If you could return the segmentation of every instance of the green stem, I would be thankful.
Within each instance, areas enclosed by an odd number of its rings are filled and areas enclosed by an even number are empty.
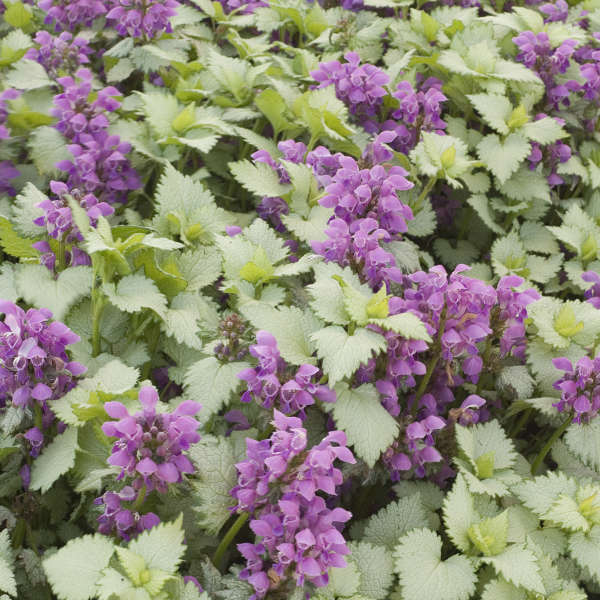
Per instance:
[[[540,451],[536,457],[532,465],[531,470],[532,475],[535,475],[544,459],[552,447],[555,441],[561,437],[561,436],[572,422],[572,416],[569,412],[569,415],[559,428],[555,430],[553,434]]]
[[[437,176],[432,176],[427,183],[423,189],[416,202],[413,208],[417,211],[420,209],[422,203],[430,192],[434,186],[437,181]]]
[[[446,316],[446,308],[444,307],[440,320],[438,332],[435,346],[435,352],[430,360],[425,374],[421,380],[414,399],[411,412],[413,416],[416,416],[418,409],[418,404],[420,399],[425,392],[428,384],[441,356],[441,339],[445,330]]]
[[[61,272],[66,268],[66,264],[65,255],[66,248],[64,240],[60,240],[62,241],[59,241],[58,252],[58,268],[59,272]]]
[[[132,506],[132,512],[139,512],[145,500],[147,488],[146,485],[142,485],[144,486],[139,490],[137,497],[134,502]]]
[[[101,346],[100,323],[105,301],[103,294],[97,285],[98,272],[97,269],[97,265],[94,261],[93,272],[93,277],[91,297],[92,323],[92,356],[95,357],[99,355],[101,351]]]
[[[483,367],[478,380],[475,393],[479,395],[483,385],[483,369],[487,366],[490,356],[492,348],[492,339],[489,335],[486,342],[484,351],[482,357]]]
[[[228,547],[250,516],[248,512],[244,512],[239,515],[219,544],[213,556],[212,563],[218,568],[219,568],[225,553]]]
[[[533,411],[532,407],[523,412],[519,419],[516,423],[513,429],[509,432],[509,437],[514,439],[528,421]]]

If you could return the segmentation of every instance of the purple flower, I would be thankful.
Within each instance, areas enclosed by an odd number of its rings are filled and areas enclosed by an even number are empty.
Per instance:
[[[238,503],[235,509],[249,511],[257,516],[250,523],[250,527],[260,541],[254,544],[239,544],[238,548],[246,560],[246,568],[240,572],[240,578],[248,581],[256,589],[252,599],[263,598],[271,587],[272,573],[278,581],[292,579],[301,588],[307,580],[318,587],[328,584],[328,569],[347,565],[343,557],[349,552],[339,526],[351,518],[351,513],[341,508],[330,508],[319,492],[334,498],[343,480],[341,472],[334,464],[337,459],[351,464],[356,461],[347,447],[345,433],[333,430],[317,445],[306,452],[307,434],[299,418],[285,416],[275,409],[273,423],[276,429],[269,439],[259,441],[247,439],[247,459],[236,465],[239,474],[237,486],[230,491]]]
[[[573,423],[589,422],[600,412],[600,358],[591,359],[587,357],[581,358],[574,368],[569,358],[553,358],[553,364],[556,368],[565,372],[564,376],[552,384],[554,388],[561,391],[561,399],[552,405],[560,412],[569,411],[573,413]]]
[[[145,487],[148,492],[155,489],[160,492],[165,492],[169,484],[180,482],[184,473],[192,473],[194,468],[191,462],[184,453],[191,445],[201,439],[197,431],[199,423],[193,416],[201,409],[200,403],[192,401],[184,401],[171,413],[157,413],[158,395],[154,387],[146,386],[139,391],[139,400],[143,408],[132,416],[122,403],[114,401],[105,403],[105,411],[113,418],[119,420],[105,422],[101,428],[107,436],[118,438],[107,463],[122,468],[118,480],[126,476],[132,479],[132,488],[139,490]]]
[[[86,193],[91,193],[103,202],[114,203],[121,203],[126,201],[128,191],[137,189],[142,185],[139,175],[131,165],[126,155],[131,151],[131,144],[121,141],[118,135],[109,135],[106,131],[102,130],[92,134],[83,133],[78,136],[79,143],[69,145],[68,148],[73,156],[73,160],[62,160],[56,166],[68,174],[67,186],[73,189],[77,188]]]
[[[106,8],[102,0],[38,0],[38,7],[47,13],[45,18],[44,23],[48,24],[55,23],[55,29],[58,31],[72,31],[77,28],[82,27],[90,27],[95,19],[106,13]]]
[[[10,133],[6,125],[8,117],[8,110],[6,102],[17,98],[21,95],[20,91],[10,88],[0,92],[0,140],[6,139],[10,139]]]
[[[98,532],[107,535],[115,534],[128,541],[143,531],[150,529],[160,523],[159,517],[151,512],[143,514],[133,508],[133,503],[138,498],[138,493],[130,486],[124,486],[120,492],[109,491],[94,500],[94,504],[103,506],[103,512],[98,518]]]
[[[16,190],[11,183],[11,180],[19,177],[20,171],[16,169],[11,161],[0,161],[0,194],[6,194],[12,197],[16,196]]]
[[[547,3],[539,6],[539,10],[547,16],[544,22],[564,22],[568,19],[569,6],[566,0],[556,0],[555,4]]]
[[[34,458],[38,456],[40,452],[43,445],[44,439],[44,435],[42,431],[37,427],[33,427],[28,430],[24,435],[24,437],[28,442],[30,446],[30,455]]]
[[[79,82],[69,76],[58,78],[58,83],[63,87],[63,92],[54,96],[54,107],[51,111],[52,116],[59,118],[54,127],[69,140],[78,143],[83,135],[89,134],[93,135],[107,129],[109,125],[109,121],[105,113],[114,111],[120,106],[120,102],[114,98],[122,94],[115,87],[109,86],[98,91],[96,99],[90,102],[90,95],[92,91],[92,72],[86,68],[79,68],[75,74]]]
[[[0,322],[0,401],[12,401],[13,405],[24,408],[37,403],[50,421],[53,417],[47,402],[59,398],[76,385],[76,378],[87,369],[79,363],[70,361],[66,351],[68,345],[78,342],[81,339],[62,323],[50,320],[53,314],[47,309],[29,309],[26,313],[23,309],[8,301],[0,301],[0,313],[5,316]]]
[[[558,108],[562,103],[565,107],[569,105],[569,94],[573,91],[578,91],[580,87],[576,81],[569,80],[559,84],[557,77],[566,72],[578,42],[570,39],[566,40],[557,48],[553,49],[547,33],[541,32],[536,35],[531,31],[526,31],[513,38],[513,42],[520,48],[516,59],[535,72],[544,82],[548,99],[553,108]]]
[[[600,51],[595,51],[590,55],[594,62],[583,64],[580,69],[581,75],[586,81],[583,87],[585,94],[585,98],[596,101],[600,95]]]
[[[593,271],[587,271],[582,274],[582,279],[587,282],[594,284],[585,291],[585,296],[586,300],[592,304],[595,308],[600,309],[600,275]]]
[[[255,399],[265,408],[269,409],[276,405],[284,414],[294,414],[299,413],[303,418],[305,407],[315,404],[315,398],[324,402],[335,402],[335,392],[326,386],[314,383],[320,374],[320,370],[312,365],[306,364],[300,366],[294,376],[285,361],[281,358],[276,340],[270,333],[261,330],[256,333],[257,344],[250,346],[250,354],[258,360],[258,367],[245,369],[236,376],[246,382],[247,389],[241,396],[242,402],[249,402]],[[284,384],[280,383],[288,379]]]
[[[319,83],[318,88],[326,87],[333,84],[338,98],[348,105],[351,113],[361,118],[374,116],[381,105],[387,92],[382,86],[389,84],[389,77],[383,71],[371,64],[360,65],[360,56],[354,52],[349,52],[344,55],[346,63],[342,64],[338,61],[332,61],[320,64],[318,69],[309,73]]]
[[[174,0],[108,0],[109,8],[107,19],[122,37],[142,37],[150,39],[164,32],[171,33],[172,29],[169,19],[177,14],[178,2]]]
[[[226,14],[235,11],[244,14],[250,14],[260,7],[268,7],[268,3],[260,0],[219,0]]]
[[[39,44],[39,48],[30,48],[25,55],[25,58],[39,62],[51,76],[55,77],[59,71],[75,72],[82,65],[90,62],[88,56],[94,53],[84,38],[78,37],[74,39],[72,34],[66,31],[61,33],[57,36],[53,36],[49,33],[45,31],[38,31],[35,37],[35,42]]]

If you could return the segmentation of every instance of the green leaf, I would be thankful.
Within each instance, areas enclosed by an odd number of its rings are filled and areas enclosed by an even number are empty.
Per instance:
[[[200,514],[199,522],[200,526],[215,536],[231,516],[230,508],[236,503],[229,493],[237,482],[237,471],[235,467],[237,457],[230,439],[221,437],[204,436],[202,440],[191,448],[190,455],[197,469],[193,486],[198,499],[195,510]]]
[[[5,87],[12,87],[21,90],[32,90],[52,85],[52,81],[49,78],[43,66],[35,61],[26,59],[21,59],[5,76],[4,81]]]
[[[541,517],[549,511],[557,498],[562,494],[569,496],[574,497],[577,487],[576,481],[559,472],[549,472],[545,475],[536,477],[535,479],[522,482],[515,487],[513,491],[518,498],[531,510],[536,514]]]
[[[403,600],[420,600],[424,598],[431,600],[467,600],[474,592],[477,579],[474,569],[468,558],[460,555],[454,555],[446,560],[441,561],[442,539],[435,533],[425,529],[416,529],[404,536],[395,550],[395,564],[396,570],[400,577],[400,582]]]
[[[143,532],[129,544],[129,550],[143,558],[148,568],[165,571],[170,574],[174,573],[182,558],[185,547],[183,543],[184,533],[182,526],[182,516],[172,522],[163,523]]]
[[[358,568],[360,573],[360,583],[356,591],[360,595],[375,600],[386,600],[394,578],[394,567],[392,558],[388,549],[361,541],[357,543],[352,542],[349,546],[351,551],[349,558],[354,561]]]
[[[405,338],[409,339],[431,341],[430,337],[423,322],[415,315],[411,313],[401,313],[382,319],[369,318],[369,323],[377,324],[383,328],[400,334]]]
[[[600,445],[598,441],[600,438],[600,421],[593,419],[590,423],[584,424],[574,424],[569,427],[564,437],[564,441],[571,452],[581,459],[584,464],[592,468],[600,474]]]
[[[108,537],[98,534],[88,535],[72,540],[59,550],[43,561],[44,570],[55,594],[62,600],[89,600],[97,595],[96,584],[100,578],[102,570],[107,567],[114,550],[113,542]]]
[[[255,96],[254,103],[267,118],[273,127],[276,137],[277,133],[293,127],[293,124],[285,117],[286,109],[286,103],[280,94],[275,90],[271,88],[267,88]]]
[[[582,568],[587,568],[594,578],[597,583],[600,583],[600,525],[595,525],[588,533],[579,532],[575,533],[569,537],[568,547],[570,554]]]
[[[367,384],[351,389],[343,384],[336,386],[337,400],[333,406],[333,415],[337,426],[346,433],[349,444],[353,446],[357,456],[363,460],[372,468],[382,452],[390,446],[398,433],[398,426],[395,420],[383,407],[380,402],[378,393],[373,385]]]
[[[529,139],[544,145],[550,144],[562,138],[568,137],[568,134],[554,118],[548,117],[544,117],[541,119],[524,124],[522,130],[523,134]]]
[[[92,277],[91,268],[84,266],[71,267],[58,275],[57,279],[54,279],[53,274],[45,267],[41,265],[20,265],[16,273],[16,281],[19,294],[30,304],[38,308],[45,307],[52,311],[54,320],[63,320],[69,309],[81,298],[89,294],[91,289]]]
[[[512,544],[504,552],[499,555],[481,558],[482,562],[492,565],[498,574],[502,576],[508,581],[516,585],[540,594],[545,594],[543,582],[540,576],[536,558],[532,551],[518,544]]]
[[[65,139],[60,132],[53,127],[47,126],[41,126],[32,131],[28,140],[28,144],[30,155],[38,171],[42,174],[54,175],[59,172],[55,164],[63,160],[68,160],[73,157],[68,150]]]
[[[202,417],[207,419],[212,415],[220,411],[223,407],[228,405],[234,392],[238,390],[241,384],[241,380],[237,378],[237,374],[251,365],[246,362],[238,362],[222,363],[215,357],[207,357],[193,364],[187,371],[185,377],[185,396],[202,403]]]
[[[414,528],[428,527],[429,518],[422,502],[420,493],[415,493],[388,504],[368,519],[360,541],[380,546],[384,546],[391,550],[395,547],[401,537]]]
[[[166,309],[167,301],[165,297],[161,294],[153,281],[139,274],[125,276],[116,284],[111,283],[103,285],[103,289],[110,302],[122,311],[132,313],[137,312],[144,308],[148,308],[154,310],[157,314],[162,315]]]
[[[289,184],[281,184],[279,181],[279,176],[275,170],[265,163],[253,163],[248,160],[243,160],[236,162],[230,163],[229,168],[235,178],[244,188],[258,196],[279,197],[285,195],[290,189]]]
[[[3,15],[4,21],[13,27],[18,28],[25,28],[30,22],[32,18],[32,11],[30,7],[19,1],[15,1],[13,2],[5,2],[6,8]]]
[[[35,258],[39,256],[39,252],[32,247],[34,240],[20,237],[9,220],[0,216],[0,244],[5,253],[18,258]]]
[[[3,529],[0,533],[0,591],[16,596],[17,594],[17,585],[13,570],[13,560],[11,542],[8,529]]]
[[[377,355],[387,347],[385,339],[382,335],[367,329],[357,328],[352,336],[339,326],[329,326],[313,333],[309,338],[315,343],[318,357],[323,360],[323,373],[328,376],[330,386],[334,385],[345,377],[349,377],[358,369],[360,365],[366,363],[373,355]]]
[[[469,534],[470,527],[479,520],[479,516],[476,512],[474,506],[473,497],[469,490],[463,475],[459,473],[454,483],[451,491],[446,495],[443,505],[443,512],[446,531],[448,535],[456,547],[463,552],[469,552],[471,545]]]
[[[585,517],[581,514],[579,503],[573,498],[565,494],[561,494],[555,501],[550,508],[544,515],[544,519],[552,522],[564,529],[568,531],[589,531],[590,525]]]
[[[507,137],[502,140],[496,135],[492,134],[484,137],[477,147],[479,157],[499,180],[501,184],[505,183],[512,174],[516,172],[522,160],[526,158],[530,152],[530,144],[523,136],[517,133],[510,133]]]
[[[507,469],[512,467],[516,458],[516,454],[512,440],[507,436],[497,420],[489,421],[489,422],[468,427],[464,427],[459,425],[456,428],[456,437],[460,448],[467,457],[476,463],[478,459],[491,453],[493,454],[493,461],[494,469]]]
[[[507,546],[508,524],[508,513],[505,509],[499,516],[482,520],[478,523],[471,525],[468,530],[468,536],[470,540],[478,550],[486,556],[494,556],[503,552]]]
[[[311,311],[292,307],[285,307],[274,308],[266,304],[258,302],[249,302],[241,307],[241,311],[257,330],[261,329],[271,332],[277,340],[277,344],[282,357],[288,362],[294,365],[299,365],[308,363],[314,364],[315,360],[312,356],[315,349],[315,345],[310,336],[320,328],[320,324]]]
[[[499,133],[505,135],[509,133],[509,129],[507,122],[512,110],[512,106],[509,100],[504,96],[496,94],[475,94],[467,96],[475,108],[482,116],[485,122]]]
[[[59,477],[67,472],[74,466],[77,447],[77,429],[73,427],[69,427],[64,433],[57,435],[51,443],[46,447],[38,458],[34,462],[31,469],[31,479],[30,488],[34,490],[39,490],[43,493],[47,492],[53,484]]]

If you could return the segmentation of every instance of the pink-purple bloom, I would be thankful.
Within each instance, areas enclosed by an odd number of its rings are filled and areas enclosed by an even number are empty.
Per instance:
[[[105,403],[105,409],[109,416],[118,421],[106,421],[101,428],[107,436],[118,438],[107,463],[122,468],[118,480],[127,477],[131,479],[133,488],[138,491],[144,487],[148,491],[157,490],[165,493],[169,484],[180,482],[185,474],[193,473],[194,468],[190,460],[184,453],[194,443],[201,439],[197,431],[199,423],[194,416],[201,408],[200,403],[189,400],[183,402],[172,412],[156,412],[159,401],[158,394],[153,387],[147,386],[140,390],[138,397],[143,409],[131,415],[123,403],[115,401]]]
[[[256,543],[239,544],[238,548],[248,563],[239,576],[248,581],[255,589],[253,600],[263,598],[271,587],[275,587],[272,581],[273,574],[280,581],[292,580],[300,588],[308,581],[318,587],[327,585],[329,568],[346,566],[343,556],[350,552],[340,531],[342,524],[351,519],[351,513],[341,508],[330,508],[319,492],[334,497],[343,481],[342,472],[333,464],[337,460],[348,463],[356,462],[351,451],[346,447],[345,433],[333,430],[317,445],[307,451],[307,434],[300,419],[286,416],[275,409],[273,423],[275,430],[269,439],[259,441],[247,439],[247,459],[236,465],[239,474],[238,485],[230,491],[237,501],[236,510],[249,512],[256,517],[250,521],[250,527],[260,541]]]
[[[131,486],[124,486],[120,492],[108,491],[94,500],[94,504],[103,506],[103,512],[98,518],[98,532],[107,535],[114,533],[122,539],[129,540],[145,530],[150,529],[160,523],[159,517],[152,512],[142,514],[134,508],[134,503],[139,494]]]
[[[81,27],[90,27],[95,19],[105,14],[107,10],[103,0],[37,0],[38,7],[47,13],[43,23],[50,24],[54,23],[56,31],[72,31]]]
[[[23,408],[38,404],[51,423],[53,417],[49,401],[59,398],[76,385],[76,378],[87,370],[78,362],[71,361],[67,353],[67,346],[77,342],[81,339],[61,322],[51,321],[52,313],[47,309],[30,309],[26,311],[8,301],[0,301],[0,313],[4,315],[0,323],[0,403],[12,402],[15,406]]]
[[[311,76],[319,83],[318,87],[322,88],[333,84],[338,98],[348,105],[350,112],[360,118],[371,117],[375,116],[387,92],[383,86],[389,83],[389,76],[376,66],[369,64],[360,64],[360,56],[354,52],[348,52],[343,56],[347,62],[343,64],[336,60],[320,64],[318,69],[311,72]]]
[[[565,372],[563,376],[553,384],[554,388],[561,391],[561,399],[552,405],[560,412],[572,412],[574,423],[586,423],[595,418],[600,410],[600,358],[591,359],[586,356],[578,361],[574,368],[569,359],[563,357],[553,359],[553,365],[558,369]]]
[[[33,40],[40,46],[36,48],[30,48],[25,55],[25,58],[36,61],[42,65],[50,75],[54,77],[62,71],[74,72],[82,65],[90,62],[89,56],[94,52],[85,39],[81,37],[73,38],[72,34],[66,31],[54,36],[45,31],[39,31]]]
[[[335,392],[328,387],[314,382],[320,376],[319,368],[309,364],[302,364],[294,374],[280,355],[276,340],[270,333],[261,330],[256,333],[257,344],[250,346],[250,354],[258,360],[258,367],[245,369],[236,376],[246,382],[247,389],[241,396],[241,402],[249,402],[255,399],[265,408],[270,409],[275,406],[285,414],[299,414],[304,417],[306,407],[315,404],[315,399],[326,402],[335,402]]]
[[[172,32],[170,18],[177,14],[177,8],[181,5],[175,0],[108,0],[109,10],[106,16],[108,21],[122,37],[130,37],[151,39],[165,32]]]

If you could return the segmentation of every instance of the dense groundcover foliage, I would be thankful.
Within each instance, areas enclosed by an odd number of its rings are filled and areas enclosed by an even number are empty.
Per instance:
[[[35,0],[1,0],[0,10],[0,600],[469,600],[580,600],[600,597],[600,295],[600,1],[408,0]]]

